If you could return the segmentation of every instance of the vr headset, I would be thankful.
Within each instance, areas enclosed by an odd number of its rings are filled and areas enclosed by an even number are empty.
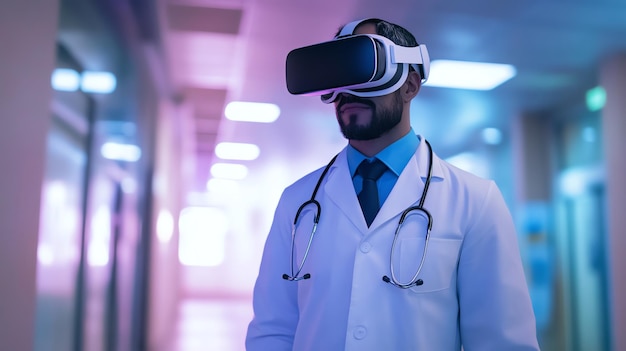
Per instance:
[[[429,72],[429,58],[426,46],[408,47],[397,45],[387,38],[379,35],[367,34],[353,35],[354,29],[366,19],[348,23],[334,40],[292,50],[287,56],[286,63],[286,76],[287,88],[290,93],[296,95],[320,95],[324,103],[332,103],[340,93],[347,93],[361,97],[370,97],[386,95],[397,90],[406,80],[411,65],[420,75],[423,83],[427,80]]]

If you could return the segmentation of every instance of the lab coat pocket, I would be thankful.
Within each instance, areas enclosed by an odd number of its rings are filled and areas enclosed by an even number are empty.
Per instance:
[[[423,255],[425,255],[423,266],[417,278],[422,280],[424,284],[413,287],[410,290],[416,293],[425,293],[438,291],[446,289],[450,287],[455,276],[456,269],[458,264],[461,239],[448,239],[436,238],[431,235],[427,248],[425,237],[419,238],[410,238],[402,240],[401,253],[402,266],[401,282],[410,280],[417,270]]]

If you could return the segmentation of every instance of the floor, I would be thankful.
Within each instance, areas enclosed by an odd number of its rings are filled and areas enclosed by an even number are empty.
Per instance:
[[[170,351],[245,351],[244,342],[247,326],[252,317],[251,302],[245,299],[203,300],[197,300],[190,299],[181,302],[176,336]]]

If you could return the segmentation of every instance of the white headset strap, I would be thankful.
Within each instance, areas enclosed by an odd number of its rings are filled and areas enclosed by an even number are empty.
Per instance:
[[[407,47],[396,45],[394,44],[391,49],[392,61],[394,63],[402,63],[419,64],[423,64],[422,50],[419,46],[415,47]]]
[[[420,72],[418,66],[422,64],[423,75],[422,79],[422,83],[426,82],[429,76],[430,65],[430,61],[428,51],[426,45],[422,44],[415,47],[407,47],[396,45],[392,46],[392,59],[394,63],[407,63],[411,64],[416,71]]]

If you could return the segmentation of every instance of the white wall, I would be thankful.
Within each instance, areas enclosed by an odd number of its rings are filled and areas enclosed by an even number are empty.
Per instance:
[[[0,6],[0,164],[2,175],[0,186],[0,317],[0,344],[3,350],[31,350],[33,345],[36,284],[36,251],[37,245],[41,186],[44,172],[46,139],[50,118],[49,107],[51,95],[50,78],[54,63],[59,0],[1,0]]]

